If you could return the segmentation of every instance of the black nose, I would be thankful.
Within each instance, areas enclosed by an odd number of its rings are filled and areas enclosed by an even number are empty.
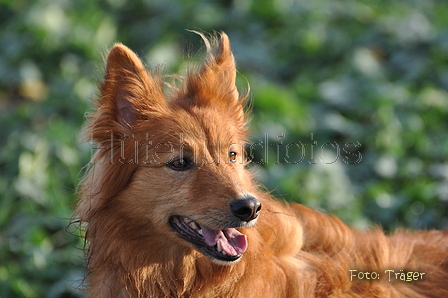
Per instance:
[[[240,199],[233,201],[230,205],[231,210],[234,215],[244,221],[250,221],[256,218],[257,218],[258,214],[261,209],[261,204],[256,198],[251,195],[248,195]]]

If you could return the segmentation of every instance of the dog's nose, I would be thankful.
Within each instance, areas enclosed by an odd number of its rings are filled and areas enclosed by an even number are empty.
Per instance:
[[[233,214],[237,217],[244,221],[250,221],[256,218],[257,218],[259,212],[261,208],[261,204],[255,197],[251,195],[248,195],[244,197],[236,200],[231,203],[230,208]]]

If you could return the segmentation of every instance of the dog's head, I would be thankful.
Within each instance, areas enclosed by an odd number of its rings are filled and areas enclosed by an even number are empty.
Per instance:
[[[125,229],[142,237],[158,238],[162,242],[196,249],[219,263],[229,264],[238,260],[247,249],[247,238],[238,228],[253,226],[256,222],[261,206],[260,201],[253,195],[255,191],[250,174],[245,168],[244,148],[246,133],[244,109],[245,97],[240,96],[235,85],[236,69],[228,37],[223,33],[218,37],[210,39],[203,37],[208,53],[206,61],[200,69],[188,73],[179,88],[164,85],[161,76],[147,72],[138,56],[122,44],[115,45],[108,54],[105,79],[100,88],[100,95],[96,101],[97,108],[87,128],[88,135],[97,145],[96,154],[93,159],[94,169],[89,173],[83,188],[83,197],[79,208],[81,216],[91,224],[99,210],[112,210],[122,218],[119,224],[137,227],[140,230]]]

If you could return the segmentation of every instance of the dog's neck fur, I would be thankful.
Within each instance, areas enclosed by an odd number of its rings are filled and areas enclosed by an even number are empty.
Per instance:
[[[135,237],[135,229],[152,229],[149,224],[140,226],[130,218],[111,217],[111,212],[105,207],[94,216],[106,219],[101,222],[90,221],[87,237],[90,241],[90,290],[92,297],[112,297],[112,293],[122,292],[122,297],[242,297],[245,288],[258,279],[266,288],[253,289],[253,296],[244,295],[244,297],[262,297],[268,292],[281,297],[297,297],[291,293],[297,293],[296,279],[308,280],[307,291],[311,293],[316,286],[316,277],[307,259],[300,260],[293,257],[299,253],[302,235],[299,223],[290,220],[296,217],[280,204],[265,197],[262,203],[266,205],[266,211],[257,224],[257,230],[249,228],[243,230],[249,239],[249,249],[238,263],[227,266],[215,263],[195,250],[186,247],[182,248],[175,245],[168,247],[147,247],[148,243],[155,243],[149,239]],[[104,233],[106,230],[108,234],[107,238],[99,238],[97,233]],[[267,258],[257,255],[260,251],[265,252]],[[216,280],[225,280],[225,283],[216,284]],[[143,248],[147,253],[139,253]],[[272,279],[275,283],[265,282]],[[129,251],[137,252],[129,255]]]

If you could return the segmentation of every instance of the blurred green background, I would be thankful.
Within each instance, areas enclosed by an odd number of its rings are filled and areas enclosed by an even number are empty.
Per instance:
[[[104,66],[102,56],[114,42],[119,41],[134,49],[151,68],[161,64],[167,73],[185,69],[185,60],[197,62],[204,50],[199,37],[185,29],[209,32],[225,30],[230,37],[239,69],[238,85],[244,90],[250,82],[253,103],[252,142],[253,166],[260,180],[280,198],[296,201],[334,213],[353,225],[364,228],[376,222],[389,231],[401,225],[410,228],[447,228],[448,198],[448,2],[435,0],[372,0],[360,1],[338,0],[297,1],[289,0],[241,0],[203,1],[159,0],[151,1],[105,0],[97,1],[77,0],[3,1],[0,7],[0,297],[80,297],[79,284],[83,276],[83,242],[79,239],[76,227],[69,225],[75,199],[75,189],[93,148],[92,144],[80,144],[79,133]]]

